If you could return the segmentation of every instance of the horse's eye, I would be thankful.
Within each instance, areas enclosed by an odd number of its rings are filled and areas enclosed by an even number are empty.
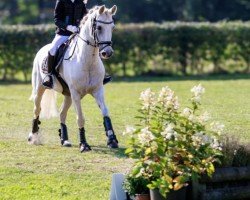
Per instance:
[[[100,27],[99,25],[97,28],[98,31],[101,31],[102,29],[101,25]]]

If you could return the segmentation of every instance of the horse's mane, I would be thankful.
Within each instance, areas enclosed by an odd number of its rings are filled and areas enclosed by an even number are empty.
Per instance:
[[[80,26],[83,26],[89,17],[90,18],[94,18],[94,16],[97,16],[98,8],[99,10],[100,6],[93,6],[90,10],[89,8],[87,15],[84,16],[80,23]],[[108,10],[105,6],[105,10],[104,13],[108,14]]]

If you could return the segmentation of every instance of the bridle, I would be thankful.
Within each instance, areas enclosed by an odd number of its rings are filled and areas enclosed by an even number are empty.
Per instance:
[[[112,41],[101,41],[99,40],[97,32],[98,32],[97,26],[97,22],[99,23],[106,24],[110,24],[115,23],[114,17],[112,21],[107,22],[99,20],[96,20],[96,16],[93,20],[92,18],[92,34],[94,38],[94,43],[90,42],[90,41],[85,39],[81,37],[79,33],[80,33],[80,28],[77,33],[74,34],[73,33],[71,38],[74,38],[76,36],[86,43],[86,44],[91,46],[95,48],[99,48],[99,53],[104,49],[109,46],[113,47],[112,46]],[[77,41],[76,40],[75,46],[73,50],[72,55],[65,59],[63,60],[70,60],[73,56],[76,49],[77,43]],[[100,50],[99,46],[101,45],[105,45]]]
[[[97,20],[96,17],[93,19],[92,20],[92,34],[94,38],[94,43],[92,43],[88,40],[83,39],[77,32],[77,36],[88,45],[89,45],[96,48],[98,47],[98,49],[100,46],[101,45],[105,45],[100,49],[99,49],[99,53],[100,52],[107,47],[110,46],[112,47],[112,41],[100,41],[98,37],[98,34],[97,23],[107,24],[111,24],[114,23],[114,18],[112,21],[106,22],[101,20]]]

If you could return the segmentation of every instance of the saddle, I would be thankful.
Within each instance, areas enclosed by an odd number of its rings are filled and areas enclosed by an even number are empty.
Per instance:
[[[70,91],[68,86],[64,79],[61,77],[59,72],[60,70],[61,65],[64,59],[65,54],[72,40],[76,35],[77,34],[72,34],[66,42],[61,45],[58,49],[56,53],[53,67],[52,71],[52,75],[54,75],[60,83],[62,86],[63,90],[62,94],[68,96],[70,96]],[[47,56],[44,60],[42,69],[45,74],[47,70],[47,69],[44,68],[44,66],[48,66],[46,64],[47,60]]]

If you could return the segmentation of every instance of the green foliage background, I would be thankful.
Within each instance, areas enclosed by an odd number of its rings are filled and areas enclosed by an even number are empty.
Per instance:
[[[250,23],[248,22],[193,23],[186,23],[169,23],[157,24],[153,23],[137,24],[119,24],[113,35],[115,54],[112,59],[105,61],[106,68],[108,72],[118,76],[127,76],[147,74],[152,75],[159,75],[170,74],[174,75],[224,73],[250,73]],[[1,35],[0,40],[0,75],[2,79],[12,79],[16,77],[16,74],[23,74],[24,79],[29,80],[33,60],[37,51],[44,45],[51,42],[54,36],[54,25],[42,25],[28,26],[21,25],[17,26],[0,26]]]
[[[153,21],[158,22],[178,20],[183,21],[206,21],[231,20],[250,20],[250,4],[249,0],[174,0],[133,0],[89,0],[87,6],[89,9],[94,5],[100,5],[104,4],[109,7],[115,4],[118,6],[117,18],[122,22],[140,22]],[[53,19],[53,11],[56,0],[0,0],[0,23],[9,24],[14,24],[18,23],[25,24],[52,23]]]

